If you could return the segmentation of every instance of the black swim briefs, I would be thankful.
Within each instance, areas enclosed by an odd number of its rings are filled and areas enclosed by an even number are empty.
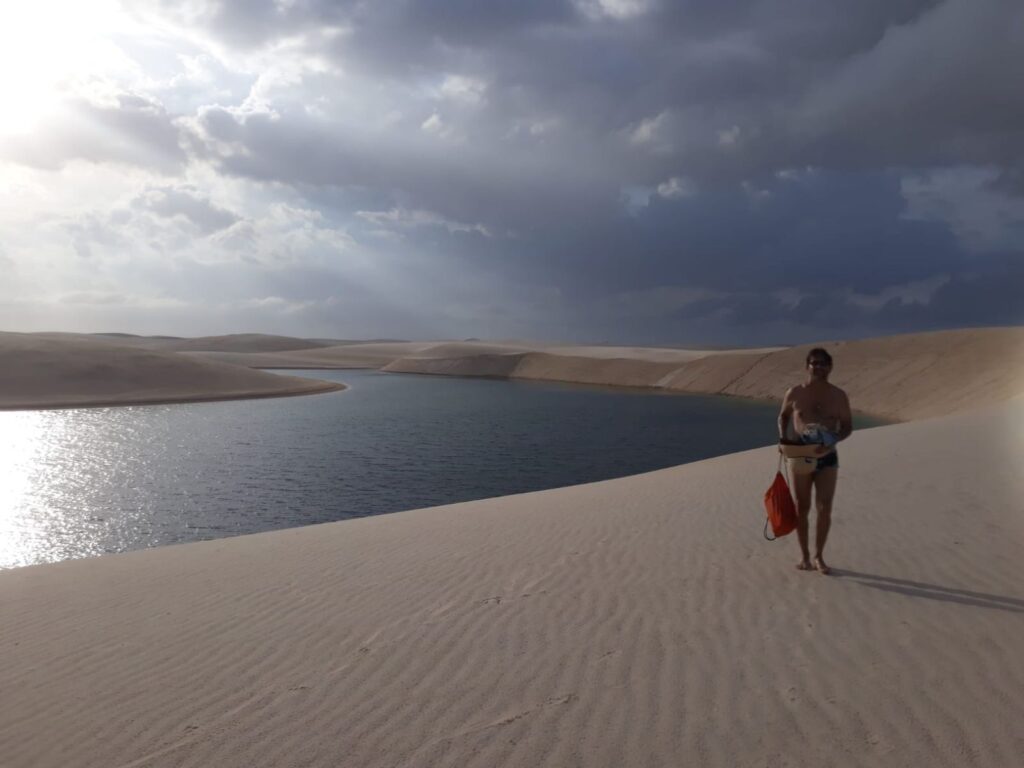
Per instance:
[[[815,471],[831,468],[838,468],[839,466],[837,451],[833,450],[833,451],[817,459]]]

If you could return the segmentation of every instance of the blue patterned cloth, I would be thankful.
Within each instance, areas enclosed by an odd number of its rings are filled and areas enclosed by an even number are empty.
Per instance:
[[[827,429],[819,424],[811,424],[806,427],[801,435],[801,441],[805,444],[814,444],[823,445],[830,448],[836,445],[838,441],[838,437],[836,433]]]

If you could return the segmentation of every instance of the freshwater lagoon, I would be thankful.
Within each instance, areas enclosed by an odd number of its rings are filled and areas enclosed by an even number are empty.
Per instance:
[[[390,374],[367,370],[319,371],[287,372],[345,382],[346,391],[310,396],[208,403],[0,413],[0,567],[13,567],[277,529],[609,479],[769,444],[774,441],[777,405],[720,397],[688,396],[532,382]]]

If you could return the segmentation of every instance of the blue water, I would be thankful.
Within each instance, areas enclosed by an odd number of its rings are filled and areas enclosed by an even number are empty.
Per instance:
[[[386,374],[373,371],[290,372],[342,381],[351,387],[343,392],[301,397],[178,405],[0,413],[0,560],[2,568],[297,526],[567,485],[633,474],[771,443],[775,434],[776,406],[726,398],[666,395],[528,382]]]

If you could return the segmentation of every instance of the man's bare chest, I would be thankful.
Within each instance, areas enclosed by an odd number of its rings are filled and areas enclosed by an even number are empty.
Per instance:
[[[828,390],[820,391],[810,391],[805,389],[798,393],[794,404],[796,412],[801,421],[806,423],[830,420],[836,418],[838,413],[838,400],[834,393]]]

